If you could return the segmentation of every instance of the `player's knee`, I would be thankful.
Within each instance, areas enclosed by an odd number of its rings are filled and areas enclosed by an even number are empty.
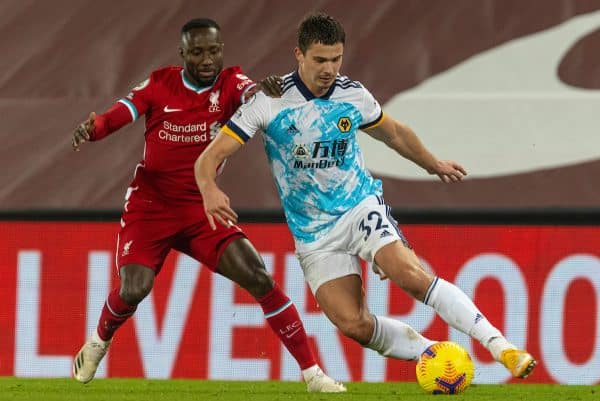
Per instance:
[[[144,266],[132,264],[123,266],[120,270],[121,282],[119,294],[122,300],[129,305],[133,306],[139,304],[150,292],[153,286],[155,274],[152,270]]]
[[[268,293],[274,286],[274,282],[271,276],[264,267],[258,268],[253,270],[252,277],[246,289],[256,298],[258,298]]]
[[[362,345],[366,344],[370,341],[372,334],[372,323],[366,317],[358,316],[353,318],[348,318],[342,319],[336,322],[335,323],[338,328],[345,336],[354,340]]]
[[[122,300],[129,305],[137,305],[148,295],[152,288],[152,281],[148,281],[144,282],[138,283],[136,285],[132,285],[124,287],[122,286],[120,290],[119,294]]]
[[[420,301],[423,300],[433,277],[429,272],[425,271],[418,265],[412,265],[407,263],[402,270],[402,277],[397,284],[410,296]]]

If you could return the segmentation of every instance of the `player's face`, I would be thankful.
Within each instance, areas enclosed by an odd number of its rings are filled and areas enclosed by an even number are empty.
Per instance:
[[[325,94],[333,84],[341,66],[344,47],[343,43],[337,43],[333,45],[325,45],[321,43],[313,43],[308,48],[304,54],[299,48],[295,48],[295,54],[299,64],[299,74],[304,83],[315,96],[321,96]]]
[[[187,77],[199,86],[208,86],[212,84],[223,67],[223,44],[221,41],[219,31],[215,28],[198,28],[190,31],[182,35],[180,53],[184,63],[184,67]]]

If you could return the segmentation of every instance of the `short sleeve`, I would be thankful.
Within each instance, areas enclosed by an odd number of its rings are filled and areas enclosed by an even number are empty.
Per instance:
[[[245,103],[240,106],[231,118],[222,129],[224,133],[232,137],[242,144],[245,144],[249,139],[253,137],[258,130],[264,130],[267,125],[270,107],[269,98],[261,92],[258,92]]]
[[[250,89],[256,85],[252,80],[243,73],[241,69],[233,74],[232,84],[233,88],[232,89],[233,97],[238,100],[240,104],[246,103],[249,99],[246,95]]]
[[[135,86],[127,96],[119,100],[119,102],[125,105],[128,109],[134,122],[140,115],[144,115],[150,107],[152,96],[154,81],[153,77],[151,76]]]
[[[363,124],[359,128],[362,130],[373,128],[381,123],[383,116],[382,108],[378,102],[373,96],[367,89],[363,87],[363,99],[360,111],[363,117]]]

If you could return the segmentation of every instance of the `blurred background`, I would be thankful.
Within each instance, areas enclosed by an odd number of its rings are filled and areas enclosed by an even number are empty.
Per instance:
[[[364,84],[381,103],[385,112],[411,126],[430,150],[439,157],[464,164],[470,175],[461,185],[444,185],[363,134],[360,140],[368,168],[383,181],[385,197],[426,266],[465,289],[494,322],[541,359],[533,381],[590,384],[600,382],[600,28],[599,0],[456,0],[300,1],[78,0],[3,0],[0,4],[0,184],[0,275],[0,375],[35,376],[69,376],[71,359],[95,324],[106,293],[116,280],[113,251],[125,191],[143,151],[144,122],[138,121],[100,142],[87,144],[77,154],[71,150],[71,131],[93,111],[101,113],[159,67],[181,64],[177,51],[181,26],[192,17],[211,17],[221,24],[226,66],[239,64],[253,80],[295,70],[296,25],[308,11],[324,10],[343,22],[347,36],[342,73]],[[168,260],[155,291],[122,330],[98,376],[248,378],[248,365],[259,379],[299,379],[295,364],[265,328],[259,308],[244,294],[183,255],[173,254]],[[303,283],[260,140],[254,140],[231,159],[220,180],[251,239],[299,308],[319,350],[323,365],[339,380],[414,380],[414,367],[406,362],[386,361],[340,338],[321,314]],[[458,340],[476,356],[479,382],[500,383],[511,379],[479,347],[451,330],[439,319],[392,287],[365,277],[370,309],[408,321],[429,336]]]
[[[410,125],[437,156],[462,162],[472,176],[460,186],[445,186],[377,144],[364,140],[365,159],[370,169],[383,180],[387,203],[397,208],[597,208],[600,200],[600,186],[593,183],[600,173],[600,133],[597,112],[600,107],[600,21],[598,1],[573,0],[523,1],[514,0],[402,1],[355,2],[350,8],[345,1],[256,1],[249,3],[227,0],[216,2],[198,1],[22,1],[4,0],[0,5],[2,20],[0,24],[0,91],[1,139],[0,210],[62,209],[120,210],[124,194],[143,149],[143,121],[139,121],[106,140],[73,153],[70,148],[70,133],[92,110],[101,113],[159,67],[181,63],[177,51],[180,27],[191,17],[211,16],[222,25],[226,65],[239,65],[256,81],[269,74],[284,74],[295,69],[294,49],[298,22],[309,10],[325,10],[342,21],[348,34],[342,72],[367,86],[390,115]],[[281,208],[259,140],[235,156],[221,182],[238,210],[272,210]]]

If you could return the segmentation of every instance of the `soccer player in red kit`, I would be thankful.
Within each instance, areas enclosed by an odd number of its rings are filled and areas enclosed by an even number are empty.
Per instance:
[[[218,24],[211,19],[194,19],[183,25],[181,32],[180,54],[183,60],[183,67],[169,67],[157,70],[102,115],[91,113],[89,119],[78,126],[73,135],[72,144],[76,151],[85,141],[98,141],[145,114],[146,124],[144,158],[136,167],[134,178],[127,192],[117,243],[116,254],[120,285],[111,291],[102,310],[97,329],[89,338],[74,359],[73,374],[78,381],[86,383],[92,380],[99,364],[110,344],[114,333],[135,311],[138,304],[148,295],[169,251],[175,249],[196,259],[212,270],[235,282],[250,293],[259,303],[271,328],[298,362],[309,392],[344,392],[345,386],[324,374],[317,363],[296,308],[268,273],[261,258],[240,228],[232,224],[211,229],[202,206],[202,199],[195,182],[193,168],[196,159],[247,97],[259,88],[237,67],[223,68],[223,45]],[[290,326],[301,328],[288,338],[285,329]]]

